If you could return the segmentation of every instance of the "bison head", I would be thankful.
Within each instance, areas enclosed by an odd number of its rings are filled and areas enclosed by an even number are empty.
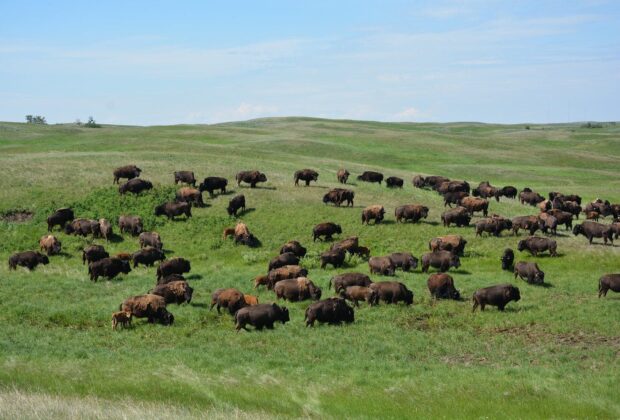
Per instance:
[[[160,206],[155,207],[154,215],[157,216],[165,215],[165,204],[158,205]]]
[[[260,173],[258,179],[259,182],[267,182],[267,178],[265,174],[264,173]]]
[[[461,265],[459,256],[455,254],[452,254],[450,262],[450,265],[455,268],[459,268],[460,266]]]
[[[168,312],[165,308],[161,308],[161,309],[158,314],[159,322],[163,325],[172,325],[174,321],[174,317],[172,313]]]
[[[579,224],[578,224],[574,226],[573,230],[573,234],[576,236],[580,235],[578,234],[583,234],[583,226]]]
[[[526,248],[526,244],[525,240],[520,240],[517,247],[518,251],[522,252]]]
[[[327,204],[328,203],[332,201],[332,194],[330,193],[328,193],[323,196],[323,203]]]
[[[545,275],[544,272],[538,269],[536,273],[534,278],[536,283],[540,284],[544,283],[544,279]]]
[[[129,261],[124,261],[123,259],[121,267],[121,272],[125,274],[127,274],[132,271],[131,270],[130,266]]]
[[[274,303],[273,306],[276,311],[276,313],[279,312],[279,321],[283,324],[290,321],[290,318],[288,308],[284,307],[278,307],[278,305]]]
[[[520,300],[520,291],[518,288],[511,285],[505,291],[505,297],[508,301],[512,300],[516,302]]]
[[[452,289],[449,294],[449,297],[454,300],[460,300],[460,292],[456,289]]]
[[[72,234],[76,231],[75,230],[74,226],[70,223],[69,223],[64,226],[64,230],[66,234]]]
[[[47,256],[40,253],[37,253],[37,261],[42,264],[46,265],[49,264],[49,259]]]
[[[340,225],[335,225],[335,229],[334,227],[335,233],[340,234],[342,233],[342,230]]]
[[[322,290],[318,287],[312,284],[310,284],[308,288],[312,299],[317,301],[321,298],[322,292]]]
[[[413,299],[414,295],[412,291],[408,290],[406,290],[405,293],[404,300],[407,305],[409,305],[413,304]]]

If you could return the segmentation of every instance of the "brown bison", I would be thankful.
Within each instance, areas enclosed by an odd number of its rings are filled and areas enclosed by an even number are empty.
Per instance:
[[[519,193],[519,199],[521,204],[528,204],[532,206],[535,206],[545,200],[545,198],[539,194],[533,191],[528,188]]]
[[[539,220],[537,216],[530,215],[526,216],[517,216],[512,219],[512,230],[514,235],[516,236],[520,229],[527,230],[532,236],[539,228]]]
[[[354,201],[355,193],[351,190],[339,188],[331,190],[323,196],[323,203],[325,204],[332,203],[338,207],[345,201],[347,201],[347,206],[354,206]]]
[[[469,194],[465,192],[459,191],[456,192],[448,192],[444,194],[443,193],[444,203],[444,207],[448,206],[449,207],[451,208],[453,203],[454,204],[458,205],[462,199],[464,199],[465,197],[469,197]]]
[[[366,171],[357,177],[357,180],[366,182],[375,183],[375,182],[381,184],[382,181],[384,177],[382,173],[371,171]]]
[[[592,244],[593,238],[603,238],[605,245],[609,241],[613,246],[613,230],[611,226],[589,221],[586,221],[581,224],[575,225],[573,229],[573,234],[577,237],[580,233],[587,238],[590,244]]]
[[[203,182],[199,185],[199,189],[201,192],[205,191],[209,192],[210,197],[214,197],[214,191],[219,190],[222,194],[226,192],[227,183],[227,179],[222,177],[208,177],[204,178]]]
[[[142,219],[138,216],[131,216],[121,215],[118,221],[120,233],[129,232],[132,236],[136,236],[140,234],[143,230],[143,226]]]
[[[609,289],[613,291],[613,292],[620,293],[620,274],[606,274],[599,278],[599,290],[598,297],[600,298],[601,296],[605,297]]]
[[[132,254],[123,252],[121,252],[114,255],[114,258],[120,259],[124,261],[131,261],[133,257]]]
[[[512,199],[516,199],[518,191],[514,186],[504,186],[506,187],[499,188],[496,190],[495,195],[496,201],[499,201],[500,197],[504,196],[504,197]]]
[[[319,300],[321,296],[321,289],[317,286],[309,279],[304,277],[293,279],[282,280],[275,284],[274,289],[277,299],[284,299],[292,302],[306,300],[306,299]]]
[[[418,267],[418,259],[410,253],[402,252],[397,252],[391,254],[388,256],[394,265],[395,269],[399,268],[403,270],[404,272],[408,272]]]
[[[451,267],[458,268],[461,266],[459,256],[449,251],[434,251],[436,252],[424,253],[421,259],[422,267],[422,272],[428,272],[429,267],[437,268],[440,272],[444,272],[448,271]]]
[[[198,207],[204,207],[204,201],[203,203],[202,193],[198,189],[186,187],[182,187],[176,194],[176,201],[180,203],[182,202],[189,203]]]
[[[259,300],[257,296],[250,295],[246,294],[244,294],[244,300],[246,305],[249,306],[259,305]]]
[[[243,171],[236,174],[236,180],[239,187],[242,181],[243,182],[250,184],[251,188],[255,188],[257,183],[262,182],[267,182],[267,178],[265,174],[255,170],[253,171]]]
[[[237,213],[240,209],[244,213],[246,208],[245,195],[241,194],[234,197],[230,200],[227,208],[227,212],[229,216],[232,216],[237,217]]]
[[[166,308],[165,299],[161,296],[149,294],[130,297],[121,304],[119,309],[122,311],[131,313],[131,315],[137,318],[147,318],[149,323],[159,323],[163,325],[172,325],[174,321],[174,316]]]
[[[184,215],[188,218],[192,217],[191,210],[191,204],[186,202],[174,203],[176,202],[167,202],[156,207],[154,212],[155,216],[160,216],[165,215],[169,220],[173,220],[177,216]]]
[[[473,307],[472,312],[474,312],[479,305],[482,311],[484,311],[486,305],[497,306],[499,311],[504,311],[505,306],[511,301],[515,301],[516,302],[520,300],[520,292],[518,288],[510,284],[501,284],[479,289],[473,294]]]
[[[223,240],[228,236],[233,236],[234,238],[235,244],[240,244],[245,245],[251,247],[257,247],[261,245],[261,243],[249,230],[246,224],[242,222],[238,222],[234,229],[230,228],[225,229],[223,233]]]
[[[39,264],[45,265],[49,264],[49,258],[45,255],[38,252],[32,251],[26,251],[22,252],[17,252],[10,256],[8,261],[9,269],[16,270],[16,267],[19,266],[25,267],[29,270],[33,270]]]
[[[291,252],[286,252],[275,257],[271,259],[268,265],[268,271],[288,265],[298,265],[300,261],[299,257]]]
[[[137,178],[130,180],[123,184],[119,186],[119,193],[123,195],[128,192],[136,195],[143,191],[149,190],[153,188],[153,184],[149,181]]]
[[[460,235],[456,235],[452,234],[433,238],[429,243],[429,249],[434,252],[443,250],[446,251],[450,251],[458,255],[462,256],[464,253],[464,249],[467,243],[467,241]]]
[[[369,220],[374,220],[375,224],[379,223],[384,219],[385,211],[384,207],[380,205],[372,205],[365,208],[362,213],[361,219],[363,224],[369,224]]]
[[[593,211],[597,211],[602,217],[605,217],[613,214],[614,212],[611,203],[607,200],[597,199],[587,204],[584,210],[585,213]],[[618,216],[613,216],[616,217]]]
[[[112,314],[112,329],[115,331],[119,324],[123,328],[127,328],[131,326],[132,316],[131,312],[117,311]]]
[[[396,208],[395,213],[396,222],[407,221],[411,221],[415,223],[422,219],[428,218],[429,208],[422,205],[410,204],[408,205],[404,205]]]
[[[432,297],[439,299],[449,299],[460,300],[460,293],[455,287],[453,278],[449,275],[445,273],[435,273],[430,275],[427,281],[427,285]]]
[[[185,183],[194,187],[195,187],[196,181],[193,171],[175,171],[174,174],[174,183],[177,184],[180,182]]]
[[[341,234],[342,232],[340,225],[330,222],[327,222],[316,225],[313,229],[313,241],[316,241],[317,237],[320,240],[323,235],[325,241],[332,240],[333,234]]]
[[[157,285],[150,293],[157,295],[162,296],[167,304],[172,303],[181,304],[186,302],[189,304],[192,298],[193,290],[186,281],[172,281],[164,284]]]
[[[304,181],[306,186],[309,186],[310,182],[313,181],[317,181],[319,176],[318,172],[315,171],[311,169],[305,169],[297,171],[296,171],[294,175],[295,186],[298,186],[300,180]]]
[[[255,289],[259,285],[264,284],[270,290],[272,290],[274,286],[278,281],[288,279],[292,279],[300,277],[305,277],[308,273],[307,269],[301,267],[297,265],[287,265],[269,271],[263,280],[262,276],[255,279]],[[257,283],[258,278],[262,279]]]
[[[469,226],[471,220],[471,216],[466,208],[462,207],[458,207],[442,213],[441,218],[444,227],[448,227],[452,224],[456,224],[456,227]]]
[[[116,258],[104,258],[89,264],[88,269],[90,280],[96,282],[99,277],[104,277],[110,280],[122,273],[127,274],[132,271],[128,261],[124,261]]]
[[[343,266],[345,260],[346,254],[345,250],[337,248],[338,249],[330,250],[326,251],[320,254],[320,266],[322,270],[330,263],[334,268],[338,268]]]
[[[141,248],[149,246],[159,249],[163,249],[163,244],[160,235],[156,232],[142,232],[139,236],[139,243]]]
[[[350,286],[361,286],[368,287],[372,282],[368,275],[362,273],[354,272],[350,272],[337,275],[331,278],[329,284],[329,289],[333,285],[335,292],[338,292]]]
[[[546,234],[550,231],[552,234],[557,235],[557,230],[558,222],[557,218],[547,213],[539,213],[538,220],[539,227],[542,232]]]
[[[48,256],[55,255],[59,254],[61,251],[62,245],[60,241],[56,237],[52,235],[46,235],[41,238],[39,242],[40,250],[45,252]]]
[[[531,284],[543,284],[545,275],[543,271],[540,269],[536,263],[520,261],[515,264],[514,271],[514,276],[516,280],[517,276]]]
[[[572,221],[573,223],[572,213],[564,211],[557,209],[551,209],[546,212],[547,214],[552,216],[556,218],[558,225],[564,225],[567,231],[573,227]]]
[[[313,303],[306,309],[304,319],[306,322],[306,326],[310,326],[313,327],[315,322],[326,323],[332,325],[337,325],[343,322],[350,323],[354,322],[354,312],[353,308],[346,304],[345,299],[332,297],[318,302]]]
[[[109,253],[105,251],[104,247],[100,245],[91,245],[84,248],[82,254],[82,258],[83,264],[87,262],[89,263],[97,261],[109,257]]]
[[[163,251],[157,248],[148,246],[136,252],[132,255],[133,265],[134,268],[141,264],[148,266],[153,266],[156,261],[162,261],[166,258]]]
[[[451,181],[449,180],[451,179],[441,176],[431,176],[424,178],[424,185],[425,187],[429,187],[434,190],[436,190],[442,183]]]
[[[119,167],[113,171],[114,178],[113,183],[119,184],[119,179],[123,178],[130,180],[139,177],[142,170],[134,165],[126,165],[128,166]]]
[[[502,268],[503,270],[512,271],[513,269],[514,257],[514,253],[512,249],[508,248],[506,248],[501,258]]]
[[[494,197],[498,202],[499,200],[498,189],[490,184],[487,180],[479,183],[478,187],[474,188],[472,191],[472,195],[475,197],[479,197],[487,199]]]
[[[518,245],[518,249],[521,253],[525,250],[529,251],[531,255],[535,256],[548,250],[551,256],[557,256],[557,242],[553,240],[547,238],[531,236],[526,239],[519,241]]]
[[[172,274],[183,274],[191,271],[191,265],[189,261],[180,257],[176,257],[171,259],[163,261],[157,268],[157,281]]]
[[[337,178],[339,183],[346,184],[349,176],[350,176],[350,173],[345,169],[339,169],[337,173]]]
[[[363,286],[358,286],[354,285],[340,291],[340,297],[347,300],[352,301],[357,308],[359,305],[359,301],[366,301],[370,307],[371,306],[378,304],[378,296],[377,292],[369,287]]]
[[[60,208],[62,209],[57,209],[54,213],[47,218],[48,231],[52,231],[54,226],[60,226],[61,229],[64,229],[65,225],[70,222],[75,218],[73,210],[70,208]]]
[[[469,193],[471,189],[469,184],[465,181],[459,181],[453,180],[451,181],[446,181],[439,184],[434,188],[439,194],[443,194],[451,192],[462,192]]]
[[[288,242],[282,246],[280,250],[280,254],[283,254],[287,252],[290,252],[297,256],[297,257],[302,258],[306,255],[307,251],[307,249],[300,244],[300,242],[294,240]]]
[[[402,300],[406,305],[411,305],[413,302],[414,294],[403,283],[392,281],[386,281],[382,282],[378,282],[372,283],[369,287],[377,292],[378,299],[388,304],[396,304]]]
[[[91,235],[94,237],[100,237],[100,226],[98,220],[86,219],[79,219],[75,219],[66,225],[64,230],[66,234],[87,237],[85,236]]]
[[[417,188],[424,188],[425,186],[425,178],[420,175],[417,175],[413,177],[412,182],[413,186]]]
[[[175,281],[186,281],[186,279],[180,274],[178,274],[174,273],[161,278],[157,281],[156,285],[166,284]]]
[[[463,207],[473,216],[475,212],[481,211],[485,217],[488,215],[488,208],[489,204],[487,200],[482,198],[474,197],[466,197],[460,200],[459,205]]]
[[[275,323],[280,322],[283,324],[290,321],[289,310],[285,307],[281,307],[274,303],[272,304],[260,304],[244,307],[237,311],[235,315],[235,320],[236,324],[235,328],[237,332],[242,329],[248,330],[246,326],[247,324],[254,326],[257,330],[261,330],[264,328],[273,329]]]
[[[215,305],[219,315],[221,313],[220,308],[227,308],[232,316],[240,309],[246,306],[244,295],[242,292],[234,288],[227,288],[225,289],[217,289],[212,293],[210,311]]]
[[[482,236],[482,233],[485,232],[489,234],[493,234],[494,236],[499,237],[502,231],[512,229],[512,221],[508,219],[504,218],[500,216],[495,216],[490,218],[489,218],[478,221],[475,226],[476,228],[476,236]]]
[[[384,256],[382,257],[371,257],[368,262],[370,273],[372,274],[374,273],[387,276],[394,276],[396,267],[392,259],[388,256]]]
[[[108,241],[112,238],[113,234],[112,226],[110,222],[106,219],[105,218],[101,218],[98,222],[99,222],[99,230],[101,237],[102,237]]]
[[[401,178],[393,176],[386,178],[386,186],[389,188],[402,188],[404,184],[404,180]]]

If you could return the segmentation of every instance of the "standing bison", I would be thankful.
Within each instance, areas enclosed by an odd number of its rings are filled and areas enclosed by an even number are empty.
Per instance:
[[[514,275],[515,279],[518,277],[525,280],[531,284],[543,284],[545,276],[544,272],[540,269],[536,263],[520,261],[515,266],[514,271]]]
[[[363,224],[369,224],[369,220],[374,220],[375,224],[379,223],[384,219],[385,211],[384,207],[380,205],[372,205],[367,207],[363,210],[361,219]]]
[[[400,268],[405,272],[409,272],[414,269],[418,267],[418,259],[410,253],[402,252],[397,252],[389,255],[389,259],[393,262],[395,268]]]
[[[194,188],[185,187],[176,192],[176,202],[183,202],[192,204],[198,207],[204,207],[204,203],[203,201],[202,194],[199,190]]]
[[[186,281],[173,281],[163,284],[157,285],[150,293],[163,297],[166,304],[173,303],[180,304],[185,303],[190,303],[193,295],[193,290]]]
[[[300,259],[297,255],[291,252],[286,252],[277,256],[270,260],[268,267],[268,271],[288,265],[295,265],[299,264]]]
[[[488,208],[489,204],[487,200],[482,198],[469,196],[464,198],[460,200],[459,205],[467,209],[469,213],[473,216],[475,212],[481,211],[485,217],[488,215]]]
[[[88,270],[90,280],[96,282],[99,277],[104,277],[110,280],[121,273],[128,274],[131,270],[129,262],[116,258],[104,258],[97,261],[90,263]]]
[[[64,229],[65,225],[75,219],[73,210],[70,208],[60,208],[62,209],[57,209],[54,213],[47,218],[48,231],[52,231],[54,226],[60,226],[61,229]]]
[[[239,310],[247,305],[245,301],[244,294],[238,290],[234,288],[227,288],[225,289],[218,289],[213,292],[212,295],[210,310],[215,306],[217,307],[218,314],[221,314],[220,308],[227,308],[232,316]]]
[[[519,241],[518,245],[518,249],[521,253],[526,250],[530,252],[531,255],[535,256],[546,251],[549,251],[550,255],[554,257],[557,256],[557,241],[546,238],[534,236],[531,236],[526,239]]]
[[[388,276],[394,276],[396,267],[392,259],[388,256],[381,257],[371,257],[368,262],[370,274],[378,274]]]
[[[128,192],[138,195],[140,192],[149,190],[153,188],[153,184],[149,181],[137,178],[130,180],[123,184],[119,186],[119,193],[123,195]]]
[[[377,292],[369,287],[363,286],[358,286],[354,285],[340,291],[340,297],[347,300],[351,301],[357,308],[359,305],[359,301],[366,301],[370,307],[378,303],[378,296]]]
[[[545,198],[539,194],[533,191],[528,188],[519,193],[519,199],[522,204],[528,204],[532,206],[535,206],[545,200]]]
[[[133,216],[121,215],[118,221],[120,233],[129,232],[132,236],[136,236],[143,232],[143,224],[141,218],[138,216]]]
[[[146,294],[132,297],[125,300],[120,306],[120,310],[128,313],[137,318],[147,318],[149,323],[159,323],[163,325],[172,325],[174,321],[174,317],[171,313],[167,311],[165,300],[162,296],[151,294]]]
[[[384,176],[382,173],[371,171],[366,171],[357,177],[357,180],[366,182],[375,183],[375,182],[380,184],[383,180]]]
[[[100,225],[98,220],[86,219],[75,219],[70,223],[66,224],[64,229],[66,234],[74,234],[72,235],[87,237],[85,236],[91,235],[94,237],[100,237]]]
[[[113,183],[119,184],[119,179],[123,178],[130,180],[139,177],[142,171],[141,169],[134,165],[126,165],[128,166],[119,167],[113,171],[114,178]]]
[[[162,250],[163,246],[160,235],[156,232],[143,232],[138,236],[140,247],[143,248],[149,246]]]
[[[413,303],[414,294],[403,283],[392,281],[386,281],[382,282],[378,282],[372,283],[369,287],[377,292],[378,300],[388,304],[396,304],[401,301],[408,305],[414,304]]]
[[[386,178],[386,186],[389,188],[402,188],[404,184],[404,180],[401,178],[393,176]]]
[[[105,251],[104,247],[100,245],[91,245],[84,248],[82,254],[82,258],[83,264],[88,263],[94,262],[109,257],[109,253]]]
[[[319,176],[318,172],[315,171],[311,169],[305,169],[297,171],[296,171],[294,175],[295,186],[298,186],[300,180],[304,181],[306,186],[309,186],[310,182],[313,181],[317,181]]]
[[[449,251],[461,256],[464,254],[464,249],[467,243],[467,241],[460,235],[456,235],[452,234],[434,238],[429,241],[429,249],[434,252],[437,251]]]
[[[441,272],[447,272],[451,267],[458,268],[461,266],[459,256],[449,251],[434,251],[436,252],[424,253],[421,259],[422,267],[422,272],[428,272],[429,266],[437,269]]]
[[[408,205],[404,205],[396,208],[395,213],[396,222],[407,221],[411,221],[415,223],[422,219],[426,219],[428,216],[429,208],[422,205],[410,204]]]
[[[255,170],[253,171],[243,171],[236,174],[236,179],[238,186],[243,182],[250,184],[250,188],[255,188],[257,183],[262,182],[260,183],[267,182],[267,178],[265,174]]]
[[[237,213],[240,209],[244,213],[246,208],[245,195],[241,194],[234,197],[230,200],[227,208],[227,212],[229,216],[232,216],[237,217]]]
[[[341,298],[329,298],[312,304],[306,309],[304,318],[307,326],[313,327],[315,322],[324,323],[335,325],[340,324],[343,322],[349,323],[354,322],[354,309],[347,305],[345,300]]]
[[[235,313],[235,327],[237,332],[242,329],[248,330],[246,326],[247,324],[254,326],[257,330],[261,330],[264,328],[273,329],[275,323],[280,322],[283,324],[290,321],[289,310],[285,307],[281,307],[274,303],[272,304],[259,304],[242,308]]]
[[[9,269],[16,270],[16,266],[21,266],[26,268],[29,270],[33,270],[39,264],[45,265],[49,264],[49,258],[45,255],[38,252],[32,251],[25,251],[16,253],[10,256],[8,261]]]
[[[340,225],[330,222],[327,222],[316,225],[313,229],[313,241],[316,241],[317,237],[320,240],[322,235],[325,241],[332,240],[333,234],[341,234],[342,230]]]
[[[331,190],[323,196],[323,200],[322,200],[324,204],[332,203],[338,207],[345,201],[347,201],[347,207],[354,205],[354,201],[355,193],[351,190],[339,188]]]
[[[514,253],[512,249],[508,248],[506,248],[501,258],[501,263],[502,269],[508,271],[512,271],[513,269],[514,257]]]
[[[313,283],[310,279],[303,277],[293,279],[281,280],[275,284],[274,289],[277,299],[284,299],[292,302],[301,301],[309,299],[315,300],[315,301],[320,299],[322,293],[320,288]]]
[[[613,292],[620,293],[620,274],[607,274],[602,276],[599,280],[599,290],[598,297],[600,298],[601,296],[605,297],[609,289],[613,291]]]
[[[471,216],[466,208],[462,207],[458,207],[442,213],[441,218],[444,227],[448,227],[452,224],[456,224],[456,227],[469,226],[471,220]]]
[[[500,236],[502,231],[512,229],[512,221],[499,216],[494,215],[493,217],[481,220],[476,223],[476,236],[482,236],[483,231],[488,233],[498,237]]]
[[[148,266],[153,266],[156,261],[164,261],[165,257],[164,253],[160,249],[148,246],[136,252],[132,255],[133,265],[134,268],[141,264]]]
[[[460,300],[460,293],[455,287],[453,278],[449,275],[445,273],[435,273],[430,275],[427,281],[427,285],[432,297],[433,296],[436,299],[449,299]]]
[[[518,288],[510,284],[502,284],[479,289],[473,294],[473,307],[472,312],[476,312],[475,311],[479,305],[482,311],[484,311],[486,305],[496,306],[500,311],[504,311],[505,306],[512,301],[516,302],[520,300],[520,292]]]
[[[214,191],[219,190],[221,194],[226,192],[227,182],[228,182],[226,178],[218,177],[208,177],[204,178],[203,182],[199,185],[199,189],[201,192],[205,191],[209,192],[210,197],[214,197]]]
[[[338,268],[343,266],[345,260],[346,254],[345,250],[338,248],[326,251],[320,254],[320,266],[322,270],[330,263],[334,268]]]
[[[181,202],[177,203],[173,202],[168,202],[156,207],[154,212],[155,216],[160,216],[165,215],[169,220],[173,220],[177,216],[184,215],[188,218],[192,217],[191,210],[191,204],[186,202]]]
[[[529,231],[530,235],[533,235],[539,228],[539,220],[537,216],[529,215],[527,216],[517,216],[512,219],[512,227],[513,235],[517,235],[520,229]]]
[[[307,249],[300,244],[300,242],[294,240],[286,243],[282,246],[280,250],[280,254],[283,254],[288,252],[292,253],[297,256],[297,257],[302,258],[306,255],[307,251]]]
[[[157,268],[157,281],[172,274],[182,274],[191,271],[191,266],[189,261],[180,257],[176,257],[171,259],[163,261]]]
[[[41,238],[39,242],[40,250],[45,252],[48,256],[60,254],[61,250],[62,244],[55,236],[51,235],[46,235]]]
[[[350,286],[361,286],[368,287],[372,282],[368,275],[362,273],[354,272],[350,272],[337,275],[331,278],[329,284],[329,288],[333,285],[335,292],[338,292],[345,289]]]
[[[194,172],[190,171],[175,171],[174,174],[174,183],[177,184],[180,182],[185,183],[194,187],[195,187],[196,181],[194,174]]]
[[[589,243],[592,244],[593,238],[603,238],[605,245],[609,241],[613,246],[613,231],[612,226],[590,221],[586,221],[581,224],[575,225],[573,229],[573,233],[576,237],[580,234],[588,238]]]

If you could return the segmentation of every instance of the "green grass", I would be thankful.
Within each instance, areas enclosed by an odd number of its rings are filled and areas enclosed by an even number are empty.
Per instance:
[[[411,187],[413,174],[438,174],[475,183],[485,180],[495,184],[580,194],[586,201],[601,197],[620,203],[620,126],[589,130],[572,124],[525,127],[475,124],[403,124],[288,118],[204,126],[126,127],[106,126],[100,129],[0,123],[0,213],[16,208],[35,212],[31,222],[16,224],[0,221],[0,333],[0,417],[52,417],[83,416],[95,418],[135,416],[135,406],[161,417],[464,417],[581,417],[620,418],[617,387],[620,382],[620,296],[610,293],[606,299],[597,299],[597,281],[601,274],[620,271],[620,246],[588,245],[586,239],[562,231],[557,239],[560,258],[534,257],[517,252],[517,260],[538,261],[551,287],[533,287],[500,270],[499,257],[506,246],[516,249],[517,237],[475,238],[473,228],[443,228],[438,221],[444,205],[436,193]],[[354,325],[304,328],[303,313],[308,303],[288,303],[292,322],[268,332],[235,333],[232,317],[207,310],[211,290],[228,286],[252,293],[252,278],[266,271],[267,263],[285,241],[297,239],[310,250],[303,263],[328,297],[327,282],[337,272],[368,270],[361,259],[340,270],[319,270],[318,256],[329,244],[311,241],[311,226],[328,219],[344,226],[341,238],[354,234],[376,255],[407,250],[420,257],[432,237],[450,232],[464,234],[469,242],[461,269],[451,273],[466,301],[432,303],[426,288],[426,274],[398,272],[396,278],[415,292],[414,306],[359,307]],[[13,251],[35,249],[46,229],[45,218],[54,208],[71,205],[79,216],[115,219],[122,213],[141,214],[148,229],[158,230],[170,255],[187,257],[193,264],[189,279],[195,290],[193,304],[169,307],[176,319],[172,328],[135,321],[132,329],[113,333],[109,316],[126,297],[146,292],[154,286],[155,268],[139,268],[113,281],[90,282],[79,252],[90,241],[57,233],[67,254],[53,257],[49,265],[10,273],[5,261]],[[192,220],[171,222],[153,216],[153,206],[174,196],[173,170],[194,170],[197,177],[226,176],[233,191],[245,194],[250,211],[240,217],[262,241],[262,248],[251,249],[220,240],[222,229],[236,223],[224,210],[232,194],[206,200],[208,207],[193,210]],[[469,298],[475,289],[500,282],[514,282],[521,290],[522,300],[501,313],[493,309],[472,314]],[[113,167],[135,162],[157,188],[138,197],[120,197],[112,183]],[[356,208],[323,206],[321,196],[336,184],[335,173],[341,166],[350,169],[356,194]],[[422,202],[432,209],[428,220],[419,224],[392,224],[395,206]],[[405,188],[396,191],[355,181],[355,176],[368,168],[405,178]],[[236,186],[233,181],[236,171],[255,168],[266,172],[269,181],[257,190]],[[377,226],[361,226],[361,208],[370,204],[384,204],[388,222]],[[535,209],[511,200],[491,203],[491,211],[507,216],[535,214]],[[319,183],[308,188],[293,186],[293,171],[307,167],[320,171]],[[121,241],[104,244],[110,252],[133,252],[138,248],[137,239],[126,236]],[[258,291],[261,303],[274,300],[272,292]],[[115,413],[105,409],[110,403],[119,405]]]

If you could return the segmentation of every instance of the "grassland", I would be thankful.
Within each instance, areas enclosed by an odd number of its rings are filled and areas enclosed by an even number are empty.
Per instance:
[[[472,228],[444,228],[438,223],[444,204],[436,193],[412,188],[413,174],[439,174],[476,183],[485,179],[495,184],[580,194],[586,200],[602,197],[620,203],[620,125],[588,130],[577,125],[511,126],[472,124],[398,124],[289,118],[205,126],[79,128],[71,125],[42,126],[0,122],[0,213],[16,208],[35,212],[32,220],[21,224],[0,221],[0,260],[5,262],[13,251],[35,249],[50,211],[70,204],[79,216],[116,218],[123,213],[142,214],[147,228],[159,231],[170,256],[184,256],[192,261],[190,281],[195,289],[193,304],[170,307],[177,320],[172,327],[153,326],[138,319],[133,329],[113,333],[109,315],[126,297],[146,292],[154,285],[154,268],[139,268],[113,281],[90,282],[78,252],[91,241],[59,234],[65,253],[33,271],[9,272],[6,263],[0,264],[0,417],[132,417],[140,413],[161,417],[387,417],[507,417],[511,418],[572,417],[620,418],[620,296],[610,293],[606,299],[597,299],[597,279],[604,273],[620,271],[620,246],[587,245],[587,240],[560,230],[558,241],[559,259],[518,254],[516,259],[537,261],[545,272],[549,287],[531,286],[500,270],[499,257],[505,247],[516,248],[517,237],[475,238]],[[342,270],[319,270],[317,255],[329,245],[311,241],[311,226],[328,219],[343,225],[343,237],[356,234],[375,256],[397,251],[426,252],[429,238],[449,232],[464,234],[469,242],[462,267],[451,275],[466,298],[479,287],[510,281],[520,286],[522,300],[501,313],[493,309],[472,315],[470,301],[432,303],[426,288],[426,275],[419,272],[396,274],[415,294],[414,306],[360,307],[354,324],[340,327],[304,328],[303,312],[308,302],[288,304],[292,322],[263,333],[234,333],[232,317],[207,310],[211,290],[228,286],[250,292],[253,277],[266,271],[267,262],[287,240],[297,239],[311,250],[303,263],[328,297],[327,282],[336,272],[368,270],[364,261],[354,259]],[[173,196],[172,171],[188,168],[200,176],[226,176],[232,184],[236,171],[254,168],[267,172],[268,182],[257,190],[231,185],[233,193],[244,192],[249,209],[241,218],[262,241],[262,248],[237,247],[219,237],[223,228],[236,223],[224,210],[232,193],[212,199],[189,220],[170,222],[152,215],[154,205]],[[354,181],[356,208],[324,207],[320,197],[336,184],[335,173],[342,166],[355,175],[366,169],[406,178],[408,184],[401,191]],[[137,197],[120,197],[112,183],[111,169],[125,163],[136,163],[157,189]],[[432,209],[428,220],[418,224],[393,224],[394,207],[408,203],[425,203]],[[382,203],[388,211],[387,223],[369,227],[360,225],[361,207]],[[491,211],[507,216],[537,213],[511,199],[491,204]],[[293,171],[307,167],[320,171],[319,183],[307,188],[293,186]],[[104,246],[112,252],[135,251],[138,240],[127,236]],[[274,300],[271,292],[257,292],[262,303]]]

